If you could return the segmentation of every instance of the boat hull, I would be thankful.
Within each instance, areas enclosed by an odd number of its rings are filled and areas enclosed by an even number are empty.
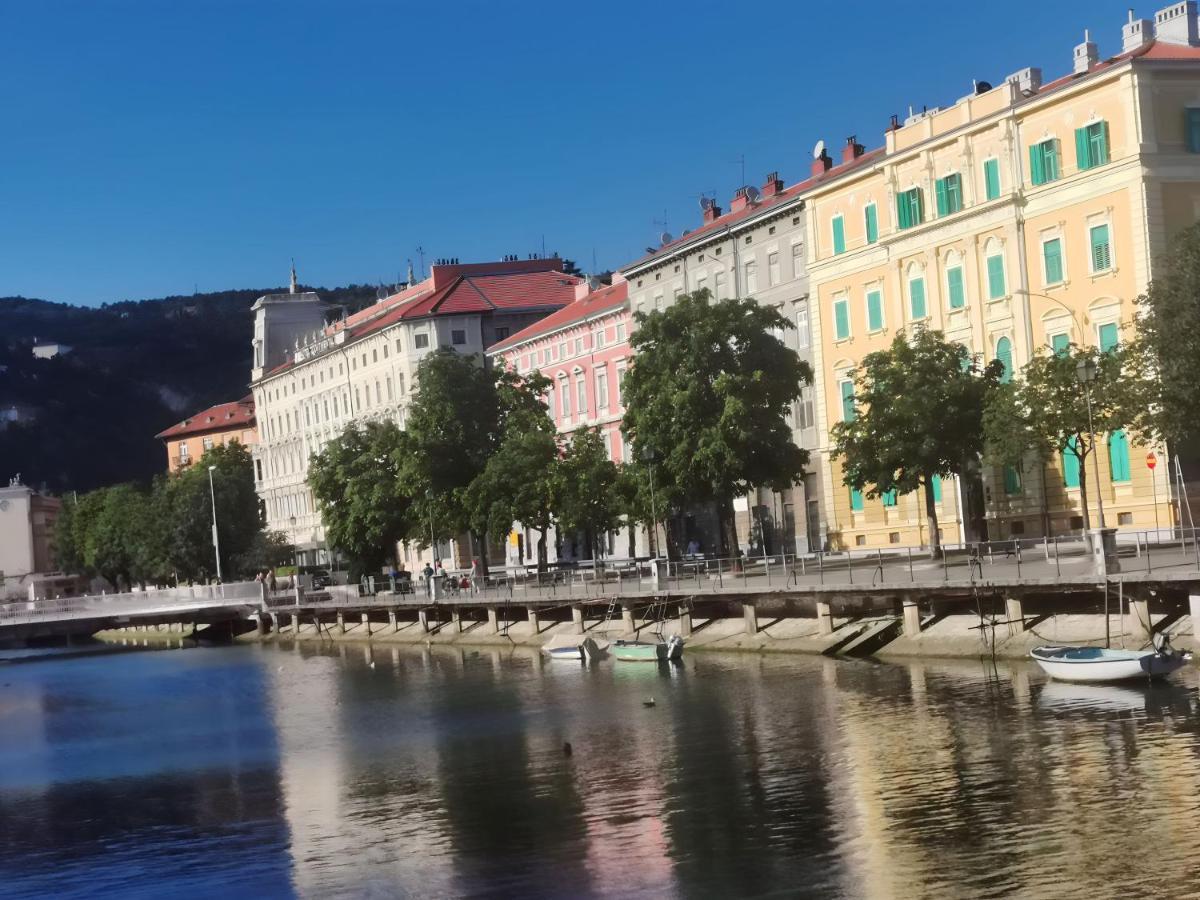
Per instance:
[[[575,644],[566,644],[554,646],[543,647],[543,652],[553,660],[572,662],[584,662],[601,658],[604,651],[590,636]]]
[[[1077,647],[1037,647],[1029,653],[1047,675],[1057,680],[1081,683],[1100,683],[1164,677],[1184,666],[1190,658],[1190,654],[1170,653],[1163,654],[1152,650],[1138,651],[1111,650],[1103,648]]]
[[[633,662],[656,662],[680,659],[683,651],[683,641],[678,636],[674,636],[668,640],[656,642],[630,641],[616,641],[611,648],[612,655],[618,660]]]

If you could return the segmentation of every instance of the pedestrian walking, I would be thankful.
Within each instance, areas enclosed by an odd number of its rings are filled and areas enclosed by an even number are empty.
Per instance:
[[[470,591],[472,595],[478,595],[479,591],[479,587],[478,580],[480,576],[481,566],[478,558],[473,558],[469,576]]]
[[[422,573],[425,580],[425,588],[427,597],[432,597],[433,589],[433,580],[435,572],[434,568],[427,562]]]

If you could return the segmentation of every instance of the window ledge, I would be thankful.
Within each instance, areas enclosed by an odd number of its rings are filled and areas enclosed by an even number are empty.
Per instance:
[[[1099,279],[1104,277],[1116,275],[1119,270],[1116,266],[1103,270],[1091,272],[1088,275],[1093,283]]]
[[[872,330],[868,330],[867,335],[868,336],[880,335],[888,333],[886,327],[882,327],[877,329]]]

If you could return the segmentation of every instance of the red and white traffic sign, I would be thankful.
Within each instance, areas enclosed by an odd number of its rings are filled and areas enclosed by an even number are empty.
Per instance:
[[[1146,455],[1146,465],[1148,469],[1153,470],[1155,469],[1157,463],[1157,459],[1156,455],[1152,451]]]

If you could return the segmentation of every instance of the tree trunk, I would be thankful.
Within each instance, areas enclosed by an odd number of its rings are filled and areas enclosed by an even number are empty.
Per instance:
[[[537,569],[539,576],[544,575],[548,568],[547,551],[547,538],[548,526],[539,529],[539,538],[537,544]]]
[[[1046,477],[1047,462],[1039,459],[1038,464],[1041,471],[1042,505],[1043,531],[1044,537],[1048,538],[1052,536],[1052,523],[1049,510],[1047,478]]]
[[[1088,487],[1087,480],[1086,461],[1088,453],[1086,451],[1083,455],[1076,454],[1079,462],[1079,473],[1080,495],[1083,517],[1083,523],[1085,535],[1091,530],[1091,524],[1088,501]],[[1077,447],[1081,446],[1081,442],[1077,442]]]
[[[932,476],[928,476],[924,479],[923,488],[926,509],[927,525],[929,533],[930,558],[938,558],[942,552],[935,499],[933,491]]]
[[[732,558],[738,554],[738,539],[735,515],[731,501],[727,498],[723,498],[718,505],[722,546],[721,551],[722,558]]]
[[[480,565],[479,573],[482,577],[486,577],[489,573],[489,565],[487,541],[485,532],[481,535],[471,531],[471,537],[477,548],[477,555]]]
[[[628,556],[631,560],[636,557],[636,531],[635,524],[631,518],[627,517],[626,521],[628,529]]]

